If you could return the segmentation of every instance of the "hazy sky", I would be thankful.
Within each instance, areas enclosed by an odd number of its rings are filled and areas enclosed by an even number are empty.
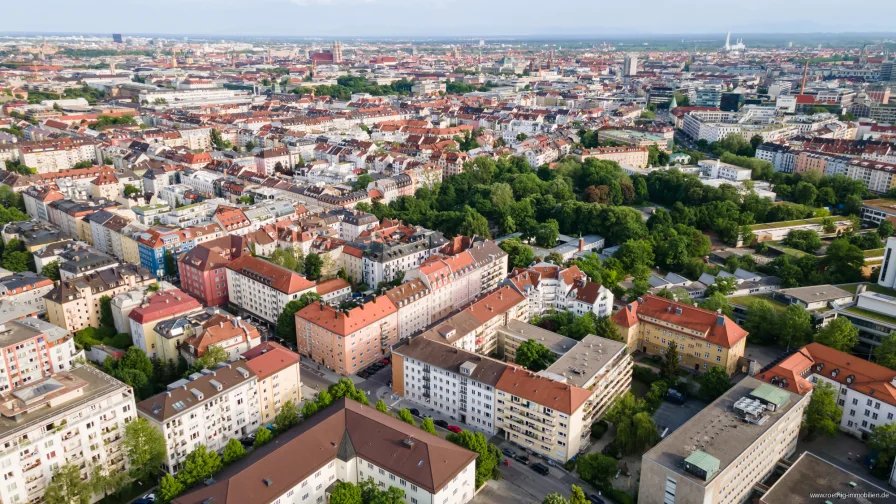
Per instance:
[[[896,0],[855,0],[848,2],[833,0],[751,0],[736,2],[713,0],[612,0],[214,0],[0,0],[0,32],[18,31],[68,32],[304,36],[407,36],[576,35],[666,34],[744,32],[841,32],[896,31]]]

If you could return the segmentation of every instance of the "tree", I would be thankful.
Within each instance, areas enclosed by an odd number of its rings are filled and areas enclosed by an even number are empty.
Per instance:
[[[51,480],[47,486],[42,501],[47,504],[89,504],[93,492],[89,484],[81,479],[80,469],[76,464],[68,463],[58,468],[54,472]]]
[[[251,151],[255,149],[256,147],[255,143],[250,140],[246,142],[245,147],[246,151]]]
[[[434,435],[438,435],[435,427],[434,422],[431,417],[427,417],[422,420],[420,427],[423,430],[429,433]]]
[[[362,190],[366,191],[369,184],[373,182],[373,177],[366,173],[362,173],[364,174],[359,175],[357,179],[353,184],[353,190]]]
[[[879,477],[886,479],[890,473],[896,453],[896,423],[891,422],[878,425],[873,428],[868,438],[867,442],[870,448],[879,452],[878,457],[872,473]]]
[[[165,473],[159,484],[159,498],[163,503],[167,503],[171,501],[181,494],[185,490],[185,486],[176,478],[170,474]]]
[[[837,394],[834,388],[828,383],[820,380],[813,389],[809,405],[807,407],[804,415],[803,424],[806,434],[810,437],[817,433],[822,433],[830,437],[834,437],[839,429],[839,425],[842,413],[842,411],[837,404]]]
[[[875,348],[873,354],[876,362],[881,365],[891,369],[896,370],[896,332],[891,332],[890,334],[882,338],[880,345]]]
[[[241,442],[235,438],[231,438],[225,446],[222,456],[224,465],[229,465],[241,459],[246,456],[246,451]]]
[[[730,277],[717,276],[714,283],[706,288],[706,296],[711,296],[716,293],[719,293],[726,296],[732,294],[736,289],[737,285],[736,278],[732,276]]]
[[[768,345],[775,344],[778,335],[780,334],[778,326],[778,313],[774,306],[767,300],[756,300],[749,304],[746,318],[742,327],[748,331],[752,339]]]
[[[586,481],[597,487],[605,486],[616,473],[618,464],[616,459],[600,453],[590,453],[577,458],[576,470],[581,478]]]
[[[320,280],[323,262],[319,254],[311,253],[305,258],[304,267],[305,276],[310,280],[315,280],[313,281]]]
[[[198,482],[204,481],[222,468],[222,462],[220,456],[214,451],[209,449],[204,445],[200,444],[191,452],[187,456],[184,460],[182,469],[178,474],[178,478],[187,488]]]
[[[135,186],[130,184],[126,184],[123,192],[125,197],[130,197],[135,195],[139,195],[141,192],[139,188]]]
[[[278,432],[283,432],[296,425],[301,421],[300,412],[297,405],[292,400],[288,400],[283,403],[279,412],[275,417],[273,422]]]
[[[416,426],[416,422],[413,417],[410,411],[406,408],[402,408],[399,412],[398,417],[401,420],[413,426]]]
[[[60,265],[58,261],[55,261],[45,265],[41,270],[40,274],[45,277],[49,278],[50,280],[57,281],[61,280],[59,267]]]
[[[825,267],[825,275],[828,281],[834,284],[854,282],[859,280],[863,277],[861,271],[864,265],[865,260],[863,251],[858,247],[851,244],[847,238],[837,238],[829,245],[821,262]]]
[[[135,480],[143,480],[157,473],[165,459],[166,453],[166,442],[160,431],[156,429],[144,418],[140,417],[126,424],[122,443],[126,453],[131,477]]]
[[[511,269],[516,267],[523,268],[530,266],[535,259],[535,255],[532,249],[517,238],[510,238],[501,242],[498,246],[508,254],[508,265]]]
[[[136,390],[145,392],[148,385],[153,374],[153,367],[152,363],[143,350],[134,345],[126,350],[123,356],[117,360],[110,357],[107,357],[103,365],[105,372],[131,386]]]
[[[698,307],[708,310],[718,312],[720,309],[722,314],[730,317],[733,313],[733,307],[727,297],[720,292],[714,292],[698,303]]]
[[[878,227],[877,232],[880,238],[883,240],[893,235],[894,231],[894,227],[893,223],[886,219],[881,221]]]
[[[846,317],[838,317],[829,323],[815,334],[815,341],[831,348],[844,352],[849,352],[854,346],[858,344],[858,330]]]
[[[380,399],[375,403],[375,408],[380,412],[388,414],[388,407],[384,400]]]
[[[780,322],[779,331],[780,331],[777,343],[782,346],[786,346],[787,352],[792,347],[798,347],[803,345],[808,342],[813,329],[811,316],[807,310],[798,304],[790,304],[785,310],[783,316],[779,318]]]
[[[337,481],[336,485],[330,497],[329,502],[331,504],[363,504],[361,488],[355,485],[350,482]]]
[[[255,436],[253,443],[253,448],[258,448],[270,442],[273,438],[273,434],[269,428],[263,427],[257,430]]]
[[[115,468],[111,468],[100,464],[95,464],[91,469],[89,477],[89,485],[92,493],[104,496],[111,494],[116,494],[124,488],[129,482],[129,476],[127,472],[115,470]]]
[[[100,323],[102,326],[115,328],[115,324],[111,306],[111,302],[112,300],[110,296],[105,295],[100,298]]]
[[[616,341],[625,342],[616,325],[609,316],[597,317],[594,326],[593,334],[598,336]]]
[[[495,445],[489,443],[486,437],[480,432],[473,432],[465,430],[460,433],[451,433],[446,436],[446,440],[479,454],[476,460],[476,488],[480,487],[492,476],[498,465],[499,460],[503,457],[500,451]]]
[[[360,489],[362,502],[366,504],[404,504],[404,491],[396,487],[392,486],[382,491],[373,480],[372,478],[368,478],[358,484]]]
[[[569,504],[569,500],[564,497],[559,493],[555,492],[549,494],[545,496],[544,501],[543,499],[542,504]]]
[[[518,364],[533,372],[537,372],[547,368],[556,358],[553,352],[535,339],[528,339],[517,348],[514,360]]]
[[[293,300],[287,303],[284,308],[278,316],[277,323],[277,336],[281,339],[288,342],[296,343],[296,331],[295,314],[303,308],[301,299],[297,300]]]
[[[559,223],[554,219],[548,219],[543,223],[538,225],[535,231],[535,240],[537,245],[544,248],[553,248],[556,244],[559,234]]]
[[[814,252],[820,248],[822,244],[821,240],[817,232],[812,230],[792,230],[786,236],[782,243],[793,248],[809,253]]]
[[[524,133],[520,133],[516,136],[516,140],[521,142],[526,140],[529,137]]]
[[[680,357],[678,351],[678,345],[674,340],[670,340],[664,354],[664,359],[661,368],[661,375],[666,378],[677,379],[678,377],[679,365]]]
[[[185,373],[184,377],[188,377],[191,374],[202,371],[204,369],[214,369],[219,363],[229,361],[229,355],[227,352],[221,345],[214,344],[208,346],[203,354],[197,359],[193,363]]]
[[[703,400],[710,402],[719,397],[731,388],[732,384],[725,368],[721,366],[714,366],[697,379],[700,385],[699,394]]]

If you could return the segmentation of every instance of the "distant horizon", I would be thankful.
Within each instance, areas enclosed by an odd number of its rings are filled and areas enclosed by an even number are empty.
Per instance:
[[[721,33],[767,35],[793,35],[894,34],[892,20],[896,15],[896,3],[891,0],[854,0],[848,7],[832,0],[757,0],[735,7],[710,0],[691,0],[685,5],[672,5],[662,0],[633,0],[624,3],[577,0],[328,0],[256,0],[250,4],[242,0],[34,0],[7,4],[0,25],[1,33],[69,35],[119,33],[137,35],[260,38],[402,38],[425,39],[467,38],[592,39],[623,37],[689,36]]]

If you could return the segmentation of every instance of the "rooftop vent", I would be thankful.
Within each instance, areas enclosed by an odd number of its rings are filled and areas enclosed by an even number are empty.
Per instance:
[[[408,447],[413,447],[415,443],[413,439],[413,438],[410,438],[410,437],[403,440],[403,444]]]
[[[265,485],[265,486],[269,487],[272,486],[272,480],[268,478],[265,478],[263,481]]]

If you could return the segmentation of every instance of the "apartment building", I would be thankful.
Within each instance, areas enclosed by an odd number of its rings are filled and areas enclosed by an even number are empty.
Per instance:
[[[144,296],[141,304],[130,311],[128,315],[130,332],[134,345],[143,350],[148,356],[171,360],[177,360],[177,353],[164,342],[156,331],[156,326],[160,321],[181,315],[201,310],[202,306],[197,300],[178,289],[171,289],[150,294]]]
[[[243,359],[232,363],[222,364],[213,370],[205,369],[168,385],[166,391],[144,400],[136,405],[138,416],[147,419],[152,426],[160,431],[166,441],[167,454],[162,469],[173,475],[179,471],[186,456],[201,444],[214,451],[221,451],[231,438],[242,438],[257,430],[260,425],[258,378]]]
[[[273,175],[278,170],[292,170],[294,163],[292,160],[289,148],[281,146],[262,150],[255,155],[256,172],[268,175]]]
[[[192,249],[199,244],[211,241],[229,234],[216,223],[211,223],[206,225],[190,227],[183,229],[173,229],[158,227],[151,228],[137,235],[137,242],[141,266],[161,277],[167,275],[176,275],[177,266],[170,268],[165,259],[166,254],[171,254],[175,259],[181,254]]]
[[[242,358],[247,359],[247,366],[257,375],[258,385],[260,418],[262,423],[266,425],[271,423],[287,401],[291,401],[298,406],[302,402],[300,372],[300,355],[275,342],[267,341],[242,354]]]
[[[513,320],[529,321],[528,300],[511,286],[503,286],[481,298],[459,312],[447,318],[443,322],[423,333],[424,337],[452,345],[460,349],[485,355],[489,355],[498,350],[497,329]]]
[[[440,414],[460,423],[486,433],[490,436],[497,433],[495,402],[495,388],[508,365],[504,363],[425,338],[417,337],[398,344],[392,348],[392,391],[406,400],[434,410]]]
[[[218,481],[172,500],[173,504],[265,504],[275,502],[283,504],[325,503],[332,486],[338,481],[357,483],[370,479],[380,488],[395,487],[403,492],[403,500],[410,504],[465,504],[471,501],[475,492],[475,461],[477,454],[378,411],[348,399],[340,399],[279,438],[269,449],[257,450],[219,476]]]
[[[261,335],[257,328],[244,320],[240,317],[232,315],[217,308],[209,308],[202,312],[184,317],[189,323],[176,322],[165,334],[169,335],[179,329],[183,329],[183,339],[175,338],[181,356],[191,365],[198,359],[205,355],[212,347],[222,348],[228,356],[228,360],[235,360],[242,354],[258,346],[261,342]],[[169,327],[164,322],[158,325]]]
[[[797,153],[786,146],[774,143],[763,143],[756,149],[755,158],[772,163],[776,172],[792,173],[794,169],[795,158]]]
[[[93,467],[100,466],[110,472],[123,472],[128,470],[128,461],[122,443],[126,423],[135,418],[135,406],[132,388],[89,366],[81,366],[70,370],[57,373],[12,391],[2,392],[0,412],[0,443],[3,447],[0,461],[4,474],[4,481],[0,488],[0,501],[7,502],[35,503],[44,502],[44,495],[56,469],[66,464],[74,464],[81,467],[81,476],[87,479]]]
[[[738,504],[747,500],[756,485],[772,473],[780,460],[794,454],[804,411],[809,401],[809,395],[802,396],[763,382],[752,377],[746,377],[643,455],[639,493],[639,501],[651,504],[710,502],[720,504]]]
[[[0,393],[19,388],[62,371],[72,370],[73,362],[79,355],[70,333],[45,321],[30,317],[0,324],[0,353],[4,366],[0,368]]]
[[[71,332],[75,332],[89,326],[97,328],[100,324],[100,301],[103,296],[113,297],[119,294],[140,286],[147,286],[155,282],[156,278],[145,269],[131,265],[124,265],[89,274],[69,280],[60,281],[44,298],[46,305],[48,319],[51,323]]]
[[[36,142],[25,142],[18,144],[19,155],[18,159],[23,164],[37,170],[38,175],[72,169],[79,162],[88,161],[95,164],[99,158],[96,142],[87,139],[67,137]]]
[[[860,180],[864,182],[869,191],[876,193],[887,193],[896,186],[896,165],[888,163],[864,159],[854,159],[849,162],[846,171],[846,176],[854,180]]]
[[[432,292],[421,279],[412,279],[386,292],[385,296],[396,306],[398,322],[398,340],[404,340],[427,327],[433,321],[432,298]]]
[[[295,314],[298,352],[342,375],[349,375],[388,355],[391,346],[399,341],[397,308],[386,296],[376,296],[370,301],[347,311],[337,310],[322,302],[309,305]]]
[[[46,314],[46,302],[44,298],[54,287],[53,281],[48,278],[27,271],[20,273],[16,273],[0,278],[0,323],[23,317],[37,317]]]
[[[646,147],[630,147],[602,147],[586,149],[577,149],[572,152],[572,156],[580,161],[591,159],[611,161],[615,162],[624,167],[647,168],[649,152]]]
[[[541,262],[528,269],[516,268],[509,274],[505,284],[510,285],[527,298],[529,303],[529,316],[537,316],[549,311],[569,311],[579,316],[591,312],[599,317],[611,315],[614,297],[611,291],[600,284],[593,282],[576,266],[565,268],[545,262]]]
[[[621,308],[612,318],[627,345],[629,353],[639,350],[649,355],[664,355],[669,343],[674,342],[678,344],[680,365],[703,373],[714,366],[722,366],[730,376],[737,371],[739,361],[744,355],[747,332],[725,315],[652,295],[646,295]]]
[[[893,423],[896,419],[896,371],[817,343],[810,343],[765,372],[758,374],[756,378],[796,394],[807,395],[820,383],[827,383],[835,389],[838,405],[843,411],[839,429],[854,436],[864,438],[875,426]]]
[[[302,294],[315,292],[315,284],[299,274],[266,261],[249,255],[242,255],[227,264],[226,273],[229,302],[238,308],[275,325],[280,313],[288,302],[299,299]]]
[[[220,306],[228,303],[229,299],[226,272],[226,264],[244,255],[250,255],[250,249],[244,237],[231,234],[200,244],[189,250],[178,258],[178,267],[181,281],[181,285],[184,290],[207,306]]]

